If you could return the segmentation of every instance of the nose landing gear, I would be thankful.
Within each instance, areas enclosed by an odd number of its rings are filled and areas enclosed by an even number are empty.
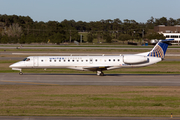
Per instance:
[[[23,72],[19,72],[19,75],[23,75]]]
[[[19,75],[23,75],[22,69],[20,69]]]
[[[18,68],[12,68],[12,70],[16,70],[20,71],[19,74],[19,75],[23,75],[22,69]]]

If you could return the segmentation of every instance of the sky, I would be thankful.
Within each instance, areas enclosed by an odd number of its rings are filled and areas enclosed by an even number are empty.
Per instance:
[[[65,19],[70,20],[90,22],[91,21],[99,21],[103,19],[105,20],[110,19],[112,20],[118,18],[122,21],[125,19],[134,20],[138,22],[141,22],[146,23],[148,19],[152,17],[157,18],[166,17],[167,19],[171,18],[176,19],[180,18],[180,0],[0,0],[0,14],[13,15],[29,16],[30,17],[35,21],[41,21],[45,22],[52,21],[56,21],[60,22],[64,20]]]

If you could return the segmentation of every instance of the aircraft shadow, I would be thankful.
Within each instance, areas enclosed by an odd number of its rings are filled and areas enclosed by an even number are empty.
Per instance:
[[[106,74],[106,76],[177,76],[175,75],[179,76],[180,74]]]
[[[104,77],[107,76],[179,76],[180,74],[105,74]],[[91,76],[96,76],[98,75],[91,73],[93,74],[89,74],[77,73],[71,74],[73,73],[67,74],[69,73],[25,73],[22,75],[71,75],[75,76],[73,75],[78,76],[84,76],[84,75],[88,76],[86,75]],[[99,76],[102,77],[104,76]]]

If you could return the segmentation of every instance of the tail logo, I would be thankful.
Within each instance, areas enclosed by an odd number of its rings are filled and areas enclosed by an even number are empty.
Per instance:
[[[166,51],[168,47],[168,45],[171,45],[171,43],[169,43],[175,39],[165,39],[167,40],[162,40],[157,43],[155,47],[151,50],[147,56],[158,57],[163,59],[165,57]]]
[[[161,46],[157,45],[156,45],[152,51],[149,51],[151,52],[147,55],[150,56],[155,57],[159,57],[164,58],[164,52]]]

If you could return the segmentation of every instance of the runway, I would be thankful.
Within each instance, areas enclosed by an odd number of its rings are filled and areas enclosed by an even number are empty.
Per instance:
[[[37,73],[35,74],[25,73],[22,75],[17,74],[19,73],[0,73],[0,84],[3,85],[90,85],[109,86],[180,86],[180,74],[173,74],[169,75],[159,74],[106,74],[106,76],[98,76],[94,73],[95,74],[41,74]]]

